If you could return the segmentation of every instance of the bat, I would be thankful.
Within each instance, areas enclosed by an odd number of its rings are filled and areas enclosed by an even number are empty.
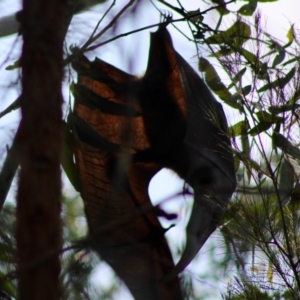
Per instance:
[[[93,247],[125,283],[136,299],[183,299],[178,275],[192,260],[216,227],[236,186],[232,153],[227,130],[227,122],[221,105],[215,99],[201,78],[175,50],[168,32],[165,27],[160,27],[157,32],[151,34],[148,66],[144,77],[139,79],[116,68],[98,59],[91,63],[83,57],[73,63],[73,68],[78,72],[78,83],[72,87],[75,100],[73,116],[74,150],[77,167],[82,187],[82,192],[90,233],[93,238]],[[172,169],[194,189],[195,198],[190,220],[187,227],[187,243],[181,258],[175,267],[164,234],[165,230],[161,226],[157,217],[157,212],[152,205],[148,193],[148,186],[152,177],[163,167]]]
[[[174,49],[170,35],[165,28],[161,27],[157,32],[152,33],[149,54],[149,60],[147,70],[143,79],[139,97],[145,124],[146,133],[150,141],[150,148],[159,163],[173,170],[189,184],[194,190],[194,202],[191,217],[186,229],[187,239],[186,246],[182,256],[174,269],[162,279],[166,281],[170,280],[176,276],[189,264],[215,229],[236,187],[236,183],[233,159],[229,136],[227,130],[227,122],[221,104],[217,102],[207,86],[193,69]]]
[[[78,83],[72,87],[75,100],[73,113],[71,117],[73,125],[74,143],[74,150],[77,167],[81,183],[81,194],[84,201],[85,211],[87,217],[92,246],[126,284],[135,299],[183,299],[178,278],[166,283],[159,280],[174,268],[172,257],[167,243],[164,236],[165,231],[159,223],[156,212],[150,201],[148,193],[148,186],[151,179],[163,166],[155,162],[146,163],[138,161],[133,162],[132,157],[139,151],[147,150],[149,146],[148,138],[145,133],[144,124],[139,102],[136,96],[141,82],[136,78],[98,59],[91,63],[83,57],[78,61],[72,64],[78,75]]]

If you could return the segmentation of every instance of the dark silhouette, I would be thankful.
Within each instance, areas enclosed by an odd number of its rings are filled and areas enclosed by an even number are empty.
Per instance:
[[[75,103],[72,119],[75,142],[74,146],[77,166],[81,181],[82,191],[93,246],[103,259],[107,261],[129,288],[135,299],[182,299],[179,280],[177,276],[191,261],[216,227],[236,186],[230,140],[227,134],[227,123],[222,107],[215,99],[205,84],[197,74],[174,49],[169,34],[162,26],[158,31],[152,34],[148,65],[146,73],[142,79],[138,79],[98,59],[91,63],[83,56],[73,63],[73,67],[78,73],[78,82],[73,88]],[[192,214],[187,229],[187,244],[181,260],[175,267],[164,235],[165,230],[161,226],[148,195],[148,185],[152,177],[163,167],[172,169],[194,188],[195,198]]]

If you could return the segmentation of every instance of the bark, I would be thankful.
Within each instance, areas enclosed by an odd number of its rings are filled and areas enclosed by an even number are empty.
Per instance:
[[[22,75],[22,93],[21,104],[22,118],[17,137],[18,148],[20,152],[20,164],[21,168],[17,198],[17,223],[16,234],[18,269],[20,275],[18,285],[18,299],[49,299],[60,299],[60,288],[59,277],[60,269],[59,250],[61,246],[61,227],[60,216],[61,182],[60,162],[62,138],[62,114],[61,109],[62,101],[61,84],[63,76],[63,50],[64,30],[67,20],[65,1],[58,0],[38,1],[23,0],[23,10],[21,16],[22,32],[24,40],[21,59]]]

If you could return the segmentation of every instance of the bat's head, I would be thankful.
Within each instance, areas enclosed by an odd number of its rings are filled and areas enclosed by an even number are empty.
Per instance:
[[[191,215],[186,230],[186,246],[181,258],[173,270],[162,279],[164,281],[168,281],[174,278],[187,267],[194,258],[209,237],[215,230],[225,210],[230,198],[236,187],[236,184],[234,176],[229,176],[224,171],[205,159],[206,158],[199,158],[201,165],[190,175],[190,183],[194,190],[194,202]]]

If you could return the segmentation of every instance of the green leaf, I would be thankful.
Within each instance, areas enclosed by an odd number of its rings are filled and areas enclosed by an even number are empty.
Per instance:
[[[248,85],[241,89],[240,93],[236,93],[232,95],[225,99],[224,100],[225,103],[234,108],[240,110],[241,108],[242,95],[245,96],[249,94],[251,90],[251,85]]]
[[[255,12],[257,5],[257,1],[255,0],[249,0],[249,3],[242,6],[238,11],[238,13],[245,16],[249,16],[253,15],[254,11]]]
[[[295,105],[295,108],[297,108],[299,104],[295,104],[298,99],[299,101],[300,97],[300,85],[295,92],[286,103],[286,105]]]
[[[289,161],[284,158],[281,164],[280,171],[280,181],[278,189],[281,203],[283,206],[287,204],[290,199],[290,196],[292,191],[294,187],[294,174],[295,172],[293,167]]]
[[[231,47],[226,44],[221,44],[220,46],[220,50],[209,55],[211,57],[216,57],[218,58],[230,55],[231,54],[236,52],[236,50],[235,49]]]
[[[240,94],[238,93],[236,93],[232,95],[225,100],[224,101],[225,103],[234,108],[239,109],[240,109],[241,105],[240,105],[242,98]]]
[[[69,127],[67,123],[63,122],[63,137],[62,158],[62,165],[65,172],[68,178],[75,189],[76,191],[80,192],[81,188],[80,182],[77,170],[74,163],[73,158],[74,157],[73,152],[73,138],[70,131]]]
[[[295,57],[283,63],[282,66],[286,66],[293,63],[298,62],[300,58],[299,57],[298,55],[297,57]]]
[[[243,120],[229,127],[229,131],[231,135],[231,137],[235,137],[239,136],[243,134],[243,132],[246,132],[247,130],[247,122],[246,124],[245,120]]]
[[[259,123],[249,131],[249,134],[253,136],[254,136],[269,129],[271,126],[279,122],[283,122],[284,120],[285,119],[280,117],[267,113],[269,112],[264,111],[260,111],[255,114],[257,117],[259,121]]]
[[[21,102],[21,96],[19,96],[16,100],[5,109],[1,112],[0,113],[0,118],[1,118],[12,111],[17,109],[20,108]]]
[[[14,70],[20,68],[20,60],[18,60],[14,62],[13,65],[10,65],[5,68],[5,70],[12,71],[10,70]]]
[[[256,55],[255,55],[251,52],[243,48],[242,48],[238,50],[240,54],[244,56],[247,61],[254,65],[255,65],[258,59]]]
[[[222,15],[226,15],[230,13],[230,12],[226,7],[225,1],[223,0],[211,0],[211,2],[216,4],[217,6],[217,8],[216,8],[218,12]]]
[[[282,88],[293,78],[296,70],[294,66],[285,77],[279,78],[276,80],[270,83],[269,83],[257,90],[258,93],[263,92],[270,89],[277,87]]]
[[[248,124],[246,120],[244,120],[245,124],[244,128],[243,126],[242,129],[241,138],[242,150],[244,154],[247,158],[249,158],[250,150],[250,146],[247,132],[248,128]]]
[[[199,60],[198,64],[198,68],[200,72],[205,72],[207,68],[211,67],[210,66],[210,64],[208,60],[202,57],[200,57]]]
[[[238,49],[248,40],[251,34],[251,30],[249,26],[241,20],[237,20],[235,24],[233,24],[230,28],[225,31],[222,31],[218,33],[214,34],[204,41],[208,44],[227,44],[232,47]]]
[[[300,104],[284,104],[286,105],[276,106],[272,106],[267,109],[273,114],[277,114],[285,112],[294,110],[300,107]]]
[[[243,87],[241,93],[242,91],[243,96],[247,96],[251,91],[252,87],[251,85],[246,85],[248,86]]]
[[[1,270],[0,272],[0,290],[3,291],[12,297],[16,298],[16,289],[11,280],[8,280],[4,273]]]
[[[251,129],[248,133],[252,136],[254,136],[269,129],[273,124],[273,123],[268,122],[264,121],[260,121],[255,127],[251,128]]]
[[[283,49],[280,49],[278,53],[274,59],[272,65],[272,67],[274,67],[282,62],[283,62],[283,61],[285,57],[285,49],[281,48]]]
[[[6,263],[11,264],[15,263],[15,255],[16,255],[15,251],[12,247],[11,245],[4,243],[0,242],[0,262],[2,263]]]
[[[261,171],[261,167],[257,162],[250,158],[249,157],[247,161],[249,165],[249,166],[256,171],[259,172]]]
[[[256,115],[260,121],[263,121],[268,122],[273,124],[279,121],[283,121],[284,119],[280,117],[278,117],[268,113],[269,112],[264,111],[260,111],[256,113]]]
[[[231,97],[231,94],[221,80],[214,68],[209,62],[209,61],[204,58],[201,57],[199,60],[199,70],[205,74],[205,80],[210,89],[221,99],[225,101],[230,97]]]
[[[241,81],[242,77],[245,73],[247,69],[246,67],[241,70],[233,77],[232,82],[228,87],[228,89],[229,89],[234,86],[234,84]]]
[[[300,160],[300,152],[299,148],[295,146],[286,138],[281,134],[276,132],[274,132],[272,136],[273,145],[276,147],[280,148],[285,154],[289,154],[290,155],[294,158],[298,160]]]
[[[288,47],[293,43],[295,34],[294,31],[294,25],[293,23],[288,31],[286,36],[288,40],[288,43],[282,47],[286,48]]]
[[[268,67],[267,63],[259,63],[257,67],[255,64],[255,67],[253,69],[255,73],[256,74],[258,79],[267,80],[269,79],[268,68]]]

